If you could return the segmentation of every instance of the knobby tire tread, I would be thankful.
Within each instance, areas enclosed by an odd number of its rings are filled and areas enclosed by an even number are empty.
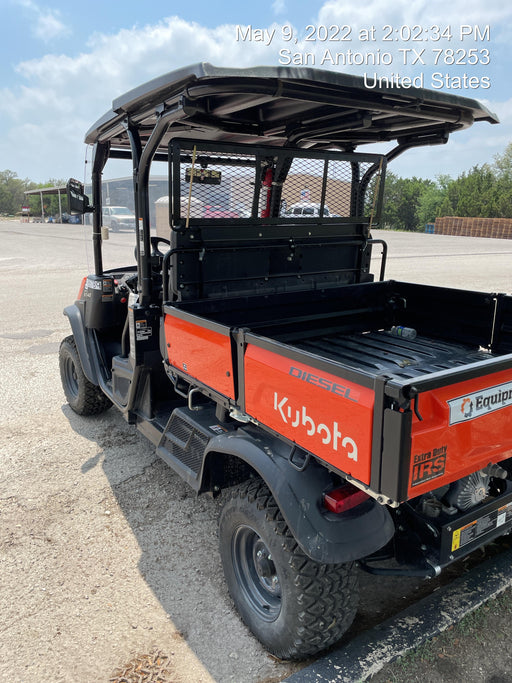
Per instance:
[[[290,531],[275,500],[266,484],[260,479],[256,478],[243,483],[232,492],[233,497],[247,500],[265,513],[266,520],[273,525],[274,532],[280,539],[283,548],[289,556],[289,564],[296,574],[294,583],[297,589],[298,621],[293,643],[286,652],[277,653],[282,659],[301,659],[314,655],[339,641],[350,626],[357,610],[358,581],[353,563],[341,564],[324,564],[310,559],[302,550]]]

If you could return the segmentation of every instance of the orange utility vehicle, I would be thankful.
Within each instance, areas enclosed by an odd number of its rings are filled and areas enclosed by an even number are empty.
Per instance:
[[[244,621],[271,652],[282,658],[306,657],[336,642],[350,625],[357,606],[356,562],[368,572],[433,577],[452,562],[512,529],[512,296],[384,280],[386,245],[370,235],[379,222],[387,163],[410,147],[445,144],[450,134],[480,121],[497,123],[496,117],[473,99],[424,90],[367,89],[359,77],[305,68],[228,69],[199,64],[165,75],[114,100],[112,109],[88,131],[85,142],[94,145],[91,206],[79,182],[69,182],[69,202],[76,212],[92,211],[95,272],[84,279],[76,302],[65,309],[73,334],[62,342],[60,357],[63,386],[71,407],[80,414],[94,414],[113,405],[155,445],[160,456],[199,493],[229,491],[220,519],[220,551],[230,593]],[[136,265],[105,271],[102,262],[102,172],[108,159],[132,159],[134,176]],[[151,165],[154,160],[168,163],[169,201],[167,240],[154,234],[148,188]],[[319,210],[296,218],[287,208],[297,203],[314,203]],[[388,143],[385,155],[358,151],[364,144]],[[371,251],[379,242],[380,273],[371,275]]]

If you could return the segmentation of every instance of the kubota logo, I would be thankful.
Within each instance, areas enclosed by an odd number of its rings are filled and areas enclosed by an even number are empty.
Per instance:
[[[306,407],[302,406],[298,409],[291,406],[287,396],[279,397],[278,393],[274,391],[274,409],[280,416],[283,422],[295,429],[305,432],[308,437],[312,437],[316,435],[320,437],[322,444],[331,446],[334,451],[344,450],[347,457],[357,462],[358,458],[358,447],[354,440],[348,436],[344,436],[341,432],[337,421],[334,421],[328,425],[323,423],[317,424],[307,413]]]

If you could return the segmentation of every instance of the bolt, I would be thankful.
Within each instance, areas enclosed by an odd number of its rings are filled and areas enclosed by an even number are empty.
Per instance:
[[[451,532],[452,531],[452,527],[450,526],[448,526],[447,529],[448,532]]]

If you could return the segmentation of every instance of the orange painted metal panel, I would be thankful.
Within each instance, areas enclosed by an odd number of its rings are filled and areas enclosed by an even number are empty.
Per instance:
[[[409,490],[410,498],[461,478],[488,465],[512,456],[512,370],[507,370],[422,393],[419,397],[418,406],[423,421],[413,418]]]
[[[247,414],[344,472],[366,484],[370,482],[372,431],[374,391],[254,345],[248,344],[245,355],[245,397]]]
[[[171,365],[225,396],[235,399],[232,359],[231,342],[227,327],[226,334],[210,329],[197,323],[186,320],[171,314],[166,314],[164,326],[169,361]]]

